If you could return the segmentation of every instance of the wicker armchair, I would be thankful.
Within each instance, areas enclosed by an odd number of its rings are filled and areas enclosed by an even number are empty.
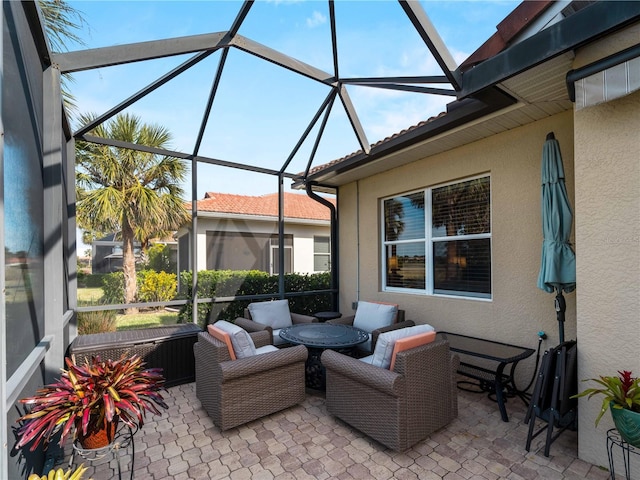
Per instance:
[[[289,407],[305,400],[305,362],[308,356],[306,346],[298,346],[231,361],[228,346],[205,331],[198,334],[198,341],[194,345],[196,388],[196,395],[216,426],[223,431]],[[250,334],[256,347],[270,344],[270,333],[266,331]]]
[[[447,340],[437,340],[431,343],[397,353],[393,371],[374,366],[331,350],[323,352],[321,359],[326,371],[326,405],[328,412],[344,421],[392,450],[399,451],[405,450],[444,426],[457,417],[458,411],[457,393],[455,377],[460,357],[451,354]]]
[[[360,356],[370,355],[374,351],[378,336],[382,333],[413,326],[416,324],[413,320],[405,320],[405,311],[399,308],[395,321],[390,325],[374,329],[368,332],[370,335],[370,341],[368,341],[355,347],[356,353]],[[327,323],[350,325],[354,326],[355,314],[327,321]],[[364,330],[368,330],[365,327]]]
[[[244,318],[237,318],[234,323],[249,332],[253,332],[268,331],[271,337],[271,343],[277,347],[290,345],[279,337],[279,329],[276,329],[275,334],[273,328],[269,325],[256,322],[252,317],[248,308],[244,308]],[[318,319],[312,316],[289,312],[291,324],[311,323],[318,322]]]

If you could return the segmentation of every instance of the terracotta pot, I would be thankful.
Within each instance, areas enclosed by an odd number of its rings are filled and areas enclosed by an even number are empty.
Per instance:
[[[112,443],[115,437],[116,430],[117,430],[118,419],[116,416],[112,422],[108,422],[104,419],[103,424],[99,426],[94,424],[94,428],[88,428],[86,436],[83,434],[81,426],[77,424],[77,437],[80,444],[84,449],[96,449],[105,447]]]
[[[640,413],[631,410],[614,408],[610,404],[610,409],[614,423],[622,439],[631,445],[640,448]]]

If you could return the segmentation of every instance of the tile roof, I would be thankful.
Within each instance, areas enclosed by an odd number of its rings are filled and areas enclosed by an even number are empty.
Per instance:
[[[204,199],[197,201],[197,212],[212,212],[243,215],[269,216],[278,217],[278,194],[276,193],[259,196],[252,196],[212,192],[207,192]],[[304,194],[284,192],[284,212],[285,218],[291,218],[330,221],[330,212],[328,208]],[[328,198],[326,199],[335,205],[335,199]]]
[[[392,140],[400,137],[412,131],[416,130],[433,121],[446,115],[446,112],[442,112],[437,115],[429,118],[416,124],[391,135],[375,143],[370,145],[372,154],[377,147],[380,147]],[[361,149],[338,159],[333,160],[327,163],[319,165],[309,170],[309,174],[314,174],[364,153],[362,149]]]

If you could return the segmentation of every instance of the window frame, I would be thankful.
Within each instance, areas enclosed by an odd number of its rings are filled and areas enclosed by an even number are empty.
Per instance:
[[[467,299],[485,301],[493,301],[493,243],[492,239],[493,225],[492,191],[493,189],[491,173],[484,173],[426,187],[399,193],[381,198],[380,203],[380,258],[379,268],[381,283],[381,291],[388,292],[461,299]],[[432,194],[433,190],[451,185],[460,184],[482,178],[487,178],[489,182],[489,209],[490,215],[489,232],[465,235],[433,236],[433,215]],[[469,292],[438,290],[434,289],[434,257],[433,250],[436,243],[451,241],[472,240],[477,239],[489,239],[490,269],[490,294]],[[424,237],[414,239],[390,241],[386,240],[385,201],[399,197],[414,194],[420,192],[424,193],[425,227]],[[397,245],[424,242],[425,250],[425,289],[387,286],[387,246],[395,244]]]
[[[314,268],[314,273],[320,273],[327,272],[331,271],[331,237],[328,235],[313,235],[313,256],[314,260],[313,264]],[[327,262],[328,270],[315,270],[315,259],[320,256],[327,257]],[[326,243],[328,248],[327,252],[316,252],[317,239],[321,239],[325,240],[326,238]]]

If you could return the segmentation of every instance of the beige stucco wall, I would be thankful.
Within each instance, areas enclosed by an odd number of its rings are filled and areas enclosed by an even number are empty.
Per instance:
[[[578,376],[582,379],[606,375],[616,375],[617,370],[630,370],[640,376],[640,356],[637,351],[640,340],[640,91],[618,100],[584,109],[575,113],[575,181],[576,239],[581,251],[577,261],[577,307],[579,350]],[[597,429],[594,424],[601,402],[595,399],[579,401],[579,455],[582,460],[601,465],[607,465],[605,432],[613,426],[609,413],[605,415]],[[575,66],[584,65],[636,43],[640,35],[640,27],[636,27],[582,51],[576,57]],[[636,460],[632,470],[634,479],[640,478],[640,462]],[[616,471],[622,472],[622,465],[618,464]]]
[[[540,212],[540,166],[542,149],[547,133],[553,131],[560,144],[565,166],[569,196],[573,203],[573,135],[572,112],[568,112],[526,126],[344,186],[339,190],[340,286],[340,307],[342,312],[351,312],[351,303],[357,300],[374,300],[398,303],[406,312],[406,317],[420,323],[429,323],[437,329],[477,336],[537,348],[539,330],[547,331],[549,338],[543,345],[543,349],[558,344],[558,328],[554,307],[554,295],[539,290],[536,285],[539,268],[542,239]],[[382,292],[380,281],[380,198],[484,173],[491,174],[492,220],[493,299],[489,301],[426,295]],[[565,339],[576,337],[575,293],[566,295],[567,305]],[[533,373],[534,357],[518,366],[521,387],[527,384]]]
[[[198,235],[197,239],[198,251],[197,265],[199,270],[206,270],[207,263],[206,246],[206,235],[207,231],[223,230],[231,232],[250,232],[273,235],[278,233],[277,223],[271,220],[237,220],[203,217],[198,219]],[[293,271],[297,273],[308,274],[314,273],[314,236],[330,237],[330,230],[329,221],[324,224],[310,225],[293,222],[285,222],[285,235],[293,235]]]

